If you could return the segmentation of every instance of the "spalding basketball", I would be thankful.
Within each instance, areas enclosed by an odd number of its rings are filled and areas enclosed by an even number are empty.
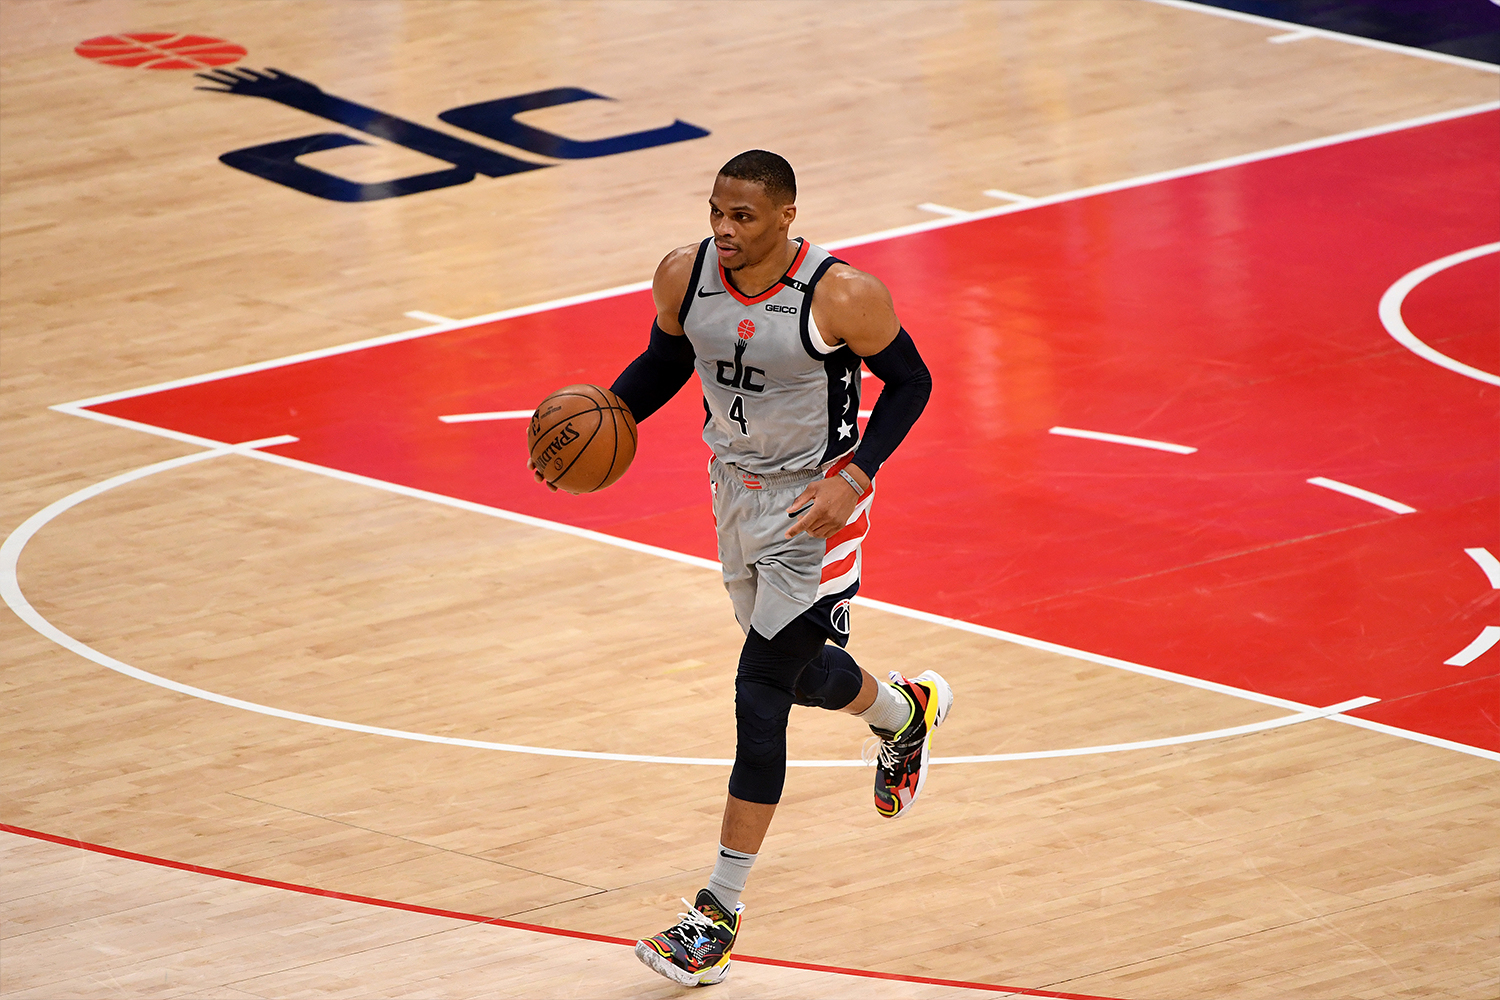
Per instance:
[[[579,384],[557,390],[543,400],[532,417],[528,429],[528,449],[532,462],[547,482],[566,492],[577,494],[596,491],[612,484],[624,474],[634,457],[637,438],[635,422],[627,405],[611,391],[595,385]]]

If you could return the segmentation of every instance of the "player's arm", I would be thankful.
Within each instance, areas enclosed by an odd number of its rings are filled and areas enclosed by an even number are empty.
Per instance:
[[[674,249],[659,264],[653,280],[653,296],[657,311],[647,348],[614,381],[610,389],[625,402],[637,423],[653,413],[673,397],[692,376],[695,355],[682,327],[679,318],[691,278],[697,246]],[[555,492],[558,487],[546,481],[529,458],[527,465],[536,480]]]
[[[652,291],[657,313],[646,349],[624,370],[611,386],[611,390],[625,402],[637,422],[644,420],[671,399],[692,376],[694,369],[694,351],[681,325],[680,318],[698,248],[694,245],[673,250],[660,263],[654,276]]]
[[[930,373],[914,342],[897,319],[890,293],[879,279],[847,266],[831,268],[818,290],[830,292],[827,327],[822,324],[822,313],[818,313],[820,331],[833,342],[846,344],[884,384],[849,467],[862,472],[866,486],[912,428],[923,411],[933,388]]]
[[[830,346],[845,345],[864,359],[866,367],[885,384],[850,464],[845,469],[859,488],[859,492],[840,476],[814,483],[791,505],[793,510],[812,499],[815,506],[788,531],[788,538],[803,530],[824,539],[843,528],[859,500],[870,487],[875,474],[909,432],[924,409],[931,392],[931,376],[909,334],[900,326],[888,289],[877,279],[846,265],[834,265],[818,285],[813,304],[815,324]]]

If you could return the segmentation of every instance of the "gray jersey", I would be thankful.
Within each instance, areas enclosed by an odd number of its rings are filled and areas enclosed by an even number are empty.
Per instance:
[[[702,242],[694,265],[692,282],[678,316],[694,350],[707,413],[702,437],[718,459],[750,473],[764,473],[816,469],[851,451],[857,443],[861,359],[845,346],[829,347],[817,331],[810,312],[815,285],[837,258],[803,240],[790,270],[775,286],[751,299],[726,283],[710,238]]]

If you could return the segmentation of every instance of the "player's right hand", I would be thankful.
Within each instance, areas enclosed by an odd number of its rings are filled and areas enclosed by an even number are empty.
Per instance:
[[[532,473],[537,482],[547,486],[550,491],[557,492],[558,486],[546,481],[541,471],[535,465],[533,460],[528,457],[527,467]]]

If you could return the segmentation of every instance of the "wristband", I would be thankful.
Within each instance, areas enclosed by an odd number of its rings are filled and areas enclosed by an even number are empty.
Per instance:
[[[866,491],[850,473],[845,469],[840,469],[838,474],[855,490],[856,498],[862,497]]]

